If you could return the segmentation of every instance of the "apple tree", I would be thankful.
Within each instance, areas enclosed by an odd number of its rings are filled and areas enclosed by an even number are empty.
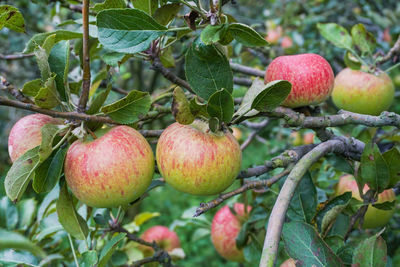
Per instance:
[[[356,1],[348,5],[338,1],[267,1],[263,7],[257,1],[115,0],[94,1],[58,0],[32,1],[0,1],[0,36],[6,45],[0,49],[14,52],[0,54],[0,117],[1,144],[0,185],[0,266],[345,266],[396,266],[400,264],[400,225],[396,196],[400,191],[400,152],[399,147],[400,107],[395,89],[399,86],[400,31],[398,15],[400,4],[395,1],[372,4]]]

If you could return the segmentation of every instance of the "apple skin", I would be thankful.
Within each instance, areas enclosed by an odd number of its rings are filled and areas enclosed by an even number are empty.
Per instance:
[[[64,168],[65,177],[68,185],[75,196],[81,201],[89,206],[103,208],[116,207],[120,205],[126,205],[140,197],[150,185],[154,172],[154,156],[151,147],[143,136],[134,129],[127,126],[119,126],[106,129],[101,129],[95,132],[97,139],[93,140],[82,141],[78,140],[73,143],[68,150],[65,161]]]
[[[305,133],[303,139],[303,144],[305,145],[309,144],[313,144],[314,142],[314,135],[315,137],[314,133],[308,132],[309,133]]]
[[[154,241],[158,244],[160,248],[170,253],[174,248],[180,248],[180,243],[179,239],[177,235],[174,231],[169,230],[167,227],[158,225],[159,226],[154,226],[148,229],[141,235],[141,239],[142,239],[148,242],[152,242]],[[148,257],[152,255],[154,251],[151,247],[141,245],[139,248],[143,253],[144,257]]]
[[[281,264],[280,267],[296,267],[296,261],[294,259],[290,258],[288,259]]]
[[[287,36],[284,36],[281,41],[281,46],[283,49],[287,49],[292,47],[293,46],[293,42],[291,37]]]
[[[46,124],[61,124],[63,121],[43,114],[32,114],[23,117],[15,123],[10,132],[8,140],[8,150],[12,163],[29,150],[41,144],[42,137],[41,134],[41,128]]]
[[[322,57],[316,54],[310,54],[304,54],[285,56],[281,56],[274,59],[267,68],[264,81],[267,83],[276,80],[286,80],[292,83],[292,90],[289,95],[283,103],[283,106],[294,108],[314,104],[318,104],[326,100],[332,92],[334,80],[334,74],[332,69],[328,62]]]
[[[213,195],[221,192],[231,185],[234,181],[240,170],[242,157],[240,147],[234,136],[229,131],[214,133],[210,131],[206,122],[198,120],[189,125],[183,125],[175,123],[166,128],[160,137],[157,144],[156,155],[158,168],[167,183],[179,191],[195,195]]]
[[[391,210],[382,210],[372,207],[372,205],[369,205],[366,213],[364,219],[363,225],[363,229],[369,229],[373,228],[382,227],[386,225],[389,221],[395,212],[395,207]],[[340,178],[335,191],[335,196],[341,195],[346,192],[352,192],[352,197],[360,201],[363,201],[359,194],[357,183],[353,175],[345,175]],[[388,189],[379,194],[376,203],[382,203],[388,201],[394,201],[396,198],[394,191],[392,189]],[[368,185],[364,185],[363,192],[366,193],[369,189]]]
[[[238,249],[236,246],[236,238],[240,231],[242,225],[248,218],[248,214],[251,210],[251,206],[247,206],[247,213],[245,214],[244,204],[240,203],[235,203],[233,206],[233,210],[235,211],[236,215],[233,214],[230,209],[227,205],[218,210],[214,217],[212,221],[211,232],[211,236],[212,242],[215,248],[220,255],[224,258],[231,261],[239,262],[243,262],[244,258],[243,251]]]
[[[357,70],[353,70],[346,68],[336,75],[334,89],[332,93],[332,99],[334,103],[338,108],[357,113],[373,115],[378,115],[389,108],[393,102],[395,89],[392,81],[386,73],[380,72],[377,76],[372,74]]]

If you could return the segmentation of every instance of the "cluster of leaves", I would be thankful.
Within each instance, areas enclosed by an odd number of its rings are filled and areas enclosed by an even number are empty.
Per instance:
[[[275,81],[266,85],[257,78],[245,94],[239,107],[235,112],[233,96],[239,91],[233,86],[233,76],[228,59],[232,53],[232,47],[239,51],[243,46],[261,50],[267,44],[263,37],[250,27],[235,21],[231,16],[222,14],[215,25],[199,25],[200,18],[189,21],[188,27],[183,27],[178,15],[185,1],[131,1],[134,8],[127,8],[124,0],[105,1],[91,6],[91,12],[97,16],[90,19],[90,53],[92,62],[99,61],[101,66],[92,80],[88,114],[105,115],[119,123],[135,126],[142,116],[149,113],[154,106],[150,93],[132,89],[128,95],[120,99],[112,95],[110,69],[115,68],[125,69],[124,63],[131,59],[150,59],[148,55],[156,51],[164,67],[174,67],[178,59],[173,53],[179,48],[178,57],[185,57],[185,72],[187,80],[196,95],[186,94],[177,86],[173,92],[172,110],[175,118],[179,123],[190,124],[196,117],[209,120],[211,129],[216,131],[226,124],[237,123],[260,112],[268,111],[279,105],[290,92],[291,84],[285,81]],[[62,145],[60,133],[69,138],[68,128],[44,126],[42,145],[28,152],[14,163],[6,178],[5,186],[8,196],[14,201],[20,199],[25,191],[30,192],[28,186],[31,180],[35,192],[46,195],[39,205],[34,198],[24,198],[15,205],[5,197],[1,199],[0,227],[4,229],[0,236],[10,237],[0,240],[0,248],[16,248],[32,252],[36,257],[24,252],[3,251],[1,257],[3,264],[45,265],[50,262],[73,262],[68,235],[73,237],[82,266],[104,266],[109,259],[113,265],[124,265],[140,258],[140,253],[133,244],[127,242],[124,234],[101,237],[111,218],[108,210],[92,210],[80,204],[68,191],[62,179],[63,161],[68,147]],[[364,266],[363,260],[373,260],[368,264],[376,266],[384,263],[378,261],[386,252],[385,242],[378,234],[363,240],[358,246],[344,241],[350,215],[361,205],[346,194],[324,203],[327,195],[319,189],[330,190],[322,185],[325,168],[315,168],[310,174],[304,177],[290,205],[288,216],[290,222],[285,224],[283,236],[287,253],[281,259],[288,256],[303,260],[304,265],[330,266],[355,263]],[[59,24],[57,30],[36,35],[26,44],[25,53],[34,53],[40,70],[41,78],[32,80],[23,86],[22,91],[33,100],[36,105],[47,109],[74,110],[81,83],[75,76],[82,62],[82,19],[74,19]],[[253,266],[258,264],[269,211],[276,198],[273,192],[280,189],[276,185],[266,194],[248,197],[253,209],[237,240],[237,245],[244,249],[246,261]],[[319,28],[323,36],[338,46],[347,49],[345,61],[352,68],[360,68],[360,63],[373,64],[380,58],[372,58],[376,45],[374,39],[361,24],[354,26],[350,33],[336,24],[321,24]],[[398,178],[395,162],[399,160],[399,153],[396,147],[382,154],[375,146],[368,145],[362,159],[358,181],[361,188],[365,182],[377,193],[391,187]],[[260,136],[266,145],[260,141],[249,147],[245,164],[249,166],[263,163],[266,158],[260,157],[268,150],[274,153],[285,148],[282,140],[287,140],[288,133],[282,133],[281,125],[274,121]],[[25,30],[23,16],[14,6],[1,6],[9,8],[0,17],[0,26],[21,32]],[[138,232],[142,223],[156,215],[152,213],[142,213],[131,219],[125,218],[124,226],[132,232]],[[202,218],[194,222],[196,229],[190,242],[196,242],[209,234],[209,219]],[[173,225],[186,227],[194,221],[188,218],[193,214],[193,208],[185,212]],[[338,176],[343,168],[343,162],[335,158],[336,164],[322,163]],[[250,62],[249,58],[259,62],[246,51],[237,56],[244,62]],[[143,202],[151,203],[163,210],[158,199],[146,198]],[[378,207],[384,209],[391,208],[394,203],[387,203]],[[376,256],[367,259],[362,257],[365,251]],[[15,233],[28,234],[29,240]],[[88,124],[92,130],[102,126]],[[355,172],[349,168],[343,172]],[[69,52],[72,45],[74,56]],[[193,30],[193,25],[202,32]],[[116,209],[110,213],[116,216]],[[287,9],[290,13],[292,2]]]

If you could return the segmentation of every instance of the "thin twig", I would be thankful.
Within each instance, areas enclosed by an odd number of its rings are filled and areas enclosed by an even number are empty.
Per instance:
[[[241,65],[236,63],[230,63],[230,66],[233,71],[241,73],[252,76],[260,77],[264,78],[265,72],[266,71],[263,71],[246,66]]]
[[[7,92],[18,100],[25,103],[29,103],[33,104],[33,101],[32,101],[27,97],[19,90],[17,89],[7,81],[4,77],[0,76],[0,90],[4,90],[7,91]]]
[[[8,55],[0,54],[0,59],[5,60],[17,60],[27,58],[34,56],[34,53],[31,53],[27,54],[16,54]]]
[[[395,55],[400,53],[400,34],[399,36],[393,47],[390,49],[388,53],[379,60],[379,63],[383,63],[390,60]]]
[[[233,80],[234,84],[245,86],[251,86],[252,82],[252,80],[247,78],[239,77],[233,77]]]
[[[78,112],[84,113],[86,109],[87,102],[88,102],[90,87],[90,68],[89,45],[89,6],[90,0],[83,0],[82,16],[83,20],[83,51],[82,49],[83,55],[83,59],[82,66],[83,64],[82,90],[78,106]]]
[[[281,178],[288,174],[290,170],[285,170],[279,174],[268,179],[260,180],[253,181],[247,182],[242,186],[233,191],[226,193],[222,194],[217,198],[213,200],[206,203],[201,203],[199,208],[197,208],[195,213],[192,217],[197,217],[211,209],[216,207],[222,203],[226,200],[236,195],[241,194],[247,191],[248,190],[254,189],[262,187],[269,187],[273,184],[277,182]]]

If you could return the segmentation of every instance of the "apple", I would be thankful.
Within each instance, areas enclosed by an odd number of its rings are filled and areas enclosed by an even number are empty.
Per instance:
[[[237,127],[233,127],[231,128],[232,130],[232,134],[238,142],[241,141],[242,137],[242,131]]]
[[[265,76],[265,83],[266,83],[276,80],[286,80],[292,83],[292,89],[289,95],[282,105],[293,108],[314,104],[318,104],[326,100],[330,95],[333,89],[334,77],[333,70],[327,61],[319,55],[315,54],[298,54],[300,55],[281,56],[274,59],[267,68]]]
[[[95,132],[97,139],[89,139],[85,141],[78,140],[73,143],[68,150],[65,161],[64,170],[66,181],[72,192],[78,199],[89,206],[101,208],[115,207],[128,204],[141,196],[146,190],[150,184],[154,173],[154,156],[151,148],[147,141],[139,132],[132,128],[127,126],[117,126],[117,127],[101,129]]]
[[[283,49],[287,49],[292,47],[293,46],[293,42],[291,37],[287,36],[284,36],[281,41],[281,46]]]
[[[368,229],[373,228],[382,227],[387,224],[395,212],[395,207],[391,210],[383,210],[372,207],[372,205],[369,205],[366,213],[364,218],[363,227],[364,229]],[[352,192],[352,197],[360,201],[364,201],[360,197],[357,183],[353,175],[345,175],[340,178],[335,191],[335,196],[341,195],[346,192]],[[378,195],[378,199],[376,203],[381,203],[389,201],[391,202],[395,200],[396,198],[394,191],[391,189],[389,189],[384,191]],[[369,189],[368,185],[364,185],[363,192],[366,193]]]
[[[265,40],[271,44],[277,44],[282,35],[282,27],[280,26],[275,27],[277,28],[270,28],[267,32],[267,37],[266,35]]]
[[[234,203],[233,208],[236,214],[233,214],[230,209],[227,205],[218,210],[214,217],[212,221],[211,232],[211,236],[212,242],[215,248],[220,255],[224,258],[231,261],[242,262],[244,261],[243,251],[238,249],[236,245],[236,238],[240,231],[242,225],[248,218],[248,214],[251,210],[250,206],[247,207],[247,211],[245,214],[245,209],[244,204],[240,203]]]
[[[231,185],[236,178],[240,170],[242,157],[240,147],[234,136],[228,130],[220,131],[216,133],[211,132],[206,122],[199,120],[195,120],[191,125],[184,125],[175,123],[167,127],[159,138],[156,150],[156,155],[158,168],[161,174],[169,185],[179,191],[195,195],[213,195],[221,192]]]
[[[394,78],[394,84],[398,87],[400,87],[400,74],[397,74]]]
[[[303,142],[302,138],[301,133],[297,131],[293,131],[290,135],[290,139],[292,144],[295,146],[299,146],[303,144]]]
[[[392,41],[391,35],[390,33],[390,29],[388,28],[386,28],[383,33],[383,40],[388,43],[390,44]]]
[[[41,144],[42,137],[41,134],[41,128],[46,124],[61,124],[63,121],[43,114],[31,114],[33,115],[28,115],[22,118],[15,123],[10,132],[8,140],[8,150],[12,163],[29,150]]]
[[[158,225],[159,226],[154,226],[148,229],[141,235],[141,239],[142,239],[148,242],[152,242],[155,241],[161,249],[166,250],[164,251],[170,252],[175,249],[180,247],[180,243],[179,239],[177,235],[174,231],[169,230],[167,227]],[[148,257],[152,255],[154,251],[151,247],[140,245],[139,248],[143,253],[144,257]]]
[[[360,70],[354,70],[346,68],[336,75],[334,88],[332,94],[332,99],[334,103],[338,108],[353,112],[372,115],[378,115],[383,111],[387,110],[393,102],[395,89],[392,80],[386,73],[379,71],[377,75],[368,73]]]
[[[303,144],[305,145],[309,144],[313,144],[314,142],[314,133],[308,132],[309,133],[305,133],[303,139]]]
[[[290,258],[288,259],[281,264],[280,267],[296,267],[296,261],[294,259]]]

